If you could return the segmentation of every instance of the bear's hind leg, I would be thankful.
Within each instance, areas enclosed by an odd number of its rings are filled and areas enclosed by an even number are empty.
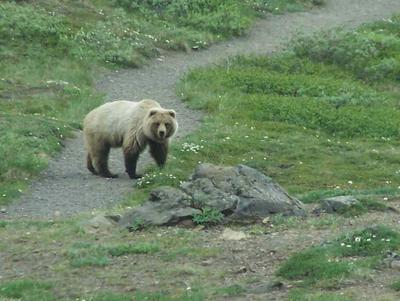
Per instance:
[[[119,176],[115,174],[113,174],[109,171],[108,164],[108,158],[110,150],[110,146],[106,144],[103,147],[94,157],[93,164],[99,175],[106,178],[116,178]]]
[[[98,174],[93,165],[92,160],[90,153],[87,153],[87,169],[92,173],[96,175]]]

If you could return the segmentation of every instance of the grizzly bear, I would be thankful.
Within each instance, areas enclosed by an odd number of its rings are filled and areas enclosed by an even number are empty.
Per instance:
[[[104,104],[88,113],[84,120],[83,132],[87,151],[87,169],[94,174],[109,178],[114,178],[118,176],[111,173],[108,167],[108,160],[109,152],[111,147],[122,147],[123,151],[126,171],[131,179],[140,178],[136,171],[137,161],[141,152],[149,145],[150,154],[154,159],[159,167],[163,167],[166,161],[168,152],[170,138],[174,135],[178,127],[175,111],[162,108],[158,102],[148,99],[138,102],[134,102],[121,100]]]

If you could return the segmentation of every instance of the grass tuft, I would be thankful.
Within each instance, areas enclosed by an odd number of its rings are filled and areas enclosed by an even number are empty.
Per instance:
[[[296,254],[291,257],[281,266],[277,272],[277,275],[290,280],[304,280],[306,284],[313,284],[322,280],[337,280],[346,276],[350,273],[350,269],[347,263],[339,262],[335,261],[333,257],[329,257],[325,249],[317,247],[314,247]]]
[[[112,247],[107,248],[108,253],[112,256],[122,256],[128,254],[152,254],[157,252],[161,249],[160,248],[159,246],[155,244],[143,243],[140,243],[136,244],[123,244]]]
[[[50,290],[52,287],[51,283],[30,280],[28,279],[21,279],[0,284],[0,296],[6,298],[19,299],[25,301],[37,301],[35,300],[51,301],[56,300]]]
[[[390,289],[391,288],[396,291],[400,291],[400,280],[398,280],[394,282],[390,285]]]
[[[303,284],[314,284],[326,282],[328,279],[331,286],[335,282],[347,277],[357,268],[374,268],[378,263],[384,259],[386,254],[397,250],[400,246],[400,234],[384,226],[378,225],[343,235],[332,242],[319,246],[314,246],[293,255],[279,268],[276,274],[281,277],[291,280],[301,280]]]
[[[361,256],[365,257],[370,256],[384,256],[387,251],[395,251],[400,245],[400,234],[384,226],[372,226],[365,229],[344,235],[338,239],[333,247],[338,255],[343,256]]]
[[[203,208],[201,213],[193,215],[193,220],[196,224],[207,225],[213,225],[221,223],[223,220],[224,216],[222,213],[215,209],[211,208]]]
[[[334,293],[324,292],[310,293],[305,290],[301,289],[295,289],[290,291],[288,298],[289,301],[354,301],[354,299],[353,298],[340,295]]]

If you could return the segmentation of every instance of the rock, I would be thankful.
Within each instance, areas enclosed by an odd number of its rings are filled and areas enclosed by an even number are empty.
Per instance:
[[[248,268],[245,266],[241,266],[240,268],[233,272],[236,274],[240,274],[248,272]]]
[[[257,284],[246,288],[246,292],[252,294],[263,294],[271,292],[275,290],[284,288],[284,284],[283,283],[279,281],[276,281],[274,282],[259,283]]]
[[[336,196],[338,197],[334,197],[323,199],[321,202],[320,206],[313,210],[313,212],[318,214],[323,212],[328,213],[334,213],[336,212],[345,210],[359,203],[359,201],[353,196]]]
[[[398,260],[393,260],[390,265],[391,268],[393,269],[400,270],[400,261]]]
[[[191,218],[190,216],[190,220],[188,217],[188,219],[184,219],[180,221],[179,222],[178,224],[180,227],[187,228],[191,229],[196,227],[196,225]]]
[[[206,207],[213,208],[221,212],[233,212],[236,207],[239,200],[238,196],[228,193],[227,193],[220,189],[216,188],[211,180],[207,178],[198,178],[191,182],[186,182],[181,185],[182,190],[191,196],[192,200],[192,206],[196,208],[202,208]]]
[[[244,232],[239,231],[235,231],[229,228],[225,228],[221,236],[222,239],[227,240],[240,240],[248,238],[248,234],[247,236]]]
[[[271,222],[271,220],[269,216],[265,217],[262,221],[263,224],[270,224]]]
[[[185,219],[191,219],[196,214],[200,214],[204,208],[210,208],[222,213],[229,220],[244,222],[262,220],[269,215],[279,213],[285,216],[290,215],[305,216],[305,211],[301,202],[291,196],[270,178],[258,171],[245,165],[239,165],[235,167],[226,167],[209,164],[199,164],[187,182],[182,183],[180,189],[169,187],[161,187],[152,191],[148,201],[141,206],[132,210],[123,216],[119,222],[121,226],[133,228],[140,228],[147,225],[174,225]]]
[[[99,215],[101,216],[96,216],[92,218],[89,220],[82,222],[81,225],[85,230],[86,232],[91,233],[106,232],[113,228],[117,225],[114,221],[104,216]]]
[[[172,225],[177,223],[186,218],[191,218],[193,215],[201,213],[201,211],[192,207],[190,197],[180,190],[167,186],[155,189],[151,193],[148,201],[141,206],[132,210],[123,216],[119,222],[119,226],[128,227],[139,223],[144,226],[151,225],[161,226],[162,225]]]
[[[106,218],[113,221],[117,223],[120,221],[121,217],[121,215],[119,214],[115,215],[109,215],[105,216]]]
[[[284,215],[305,215],[302,203],[296,199],[288,195],[288,193],[271,179],[260,172],[254,169],[244,165],[239,165],[235,167],[223,167],[210,164],[199,164],[191,178],[191,182],[182,184],[183,190],[191,196],[194,204],[204,204],[209,207],[222,211],[224,213],[232,213],[229,218],[238,220],[249,219],[262,219],[271,214],[280,213]]]
[[[383,258],[383,263],[388,267],[393,269],[400,270],[400,255],[397,254],[397,253],[389,251],[386,255],[384,259]]]

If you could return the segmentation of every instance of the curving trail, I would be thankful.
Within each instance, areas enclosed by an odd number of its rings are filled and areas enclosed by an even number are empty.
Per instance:
[[[265,20],[259,20],[247,36],[215,45],[206,50],[188,53],[168,53],[166,57],[155,60],[143,68],[125,70],[108,74],[97,82],[98,90],[105,92],[107,100],[121,99],[138,100],[145,98],[154,98],[165,107],[175,109],[178,114],[179,128],[178,139],[195,130],[200,125],[201,113],[189,109],[179,101],[174,92],[175,84],[184,73],[194,67],[208,65],[235,54],[266,54],[279,50],[283,44],[298,32],[309,34],[315,31],[340,26],[350,28],[363,23],[389,17],[396,12],[400,12],[400,0],[327,0],[324,7],[310,11],[269,17]],[[56,216],[68,216],[114,205],[133,191],[133,182],[125,174],[120,150],[111,151],[110,169],[121,176],[117,179],[105,179],[93,176],[85,168],[85,157],[81,133],[77,133],[76,137],[66,141],[66,146],[60,154],[49,162],[49,167],[32,184],[30,189],[18,200],[6,208],[6,213],[0,214],[0,218],[16,218],[20,217],[49,218]],[[139,163],[139,168],[148,162],[144,155]]]

